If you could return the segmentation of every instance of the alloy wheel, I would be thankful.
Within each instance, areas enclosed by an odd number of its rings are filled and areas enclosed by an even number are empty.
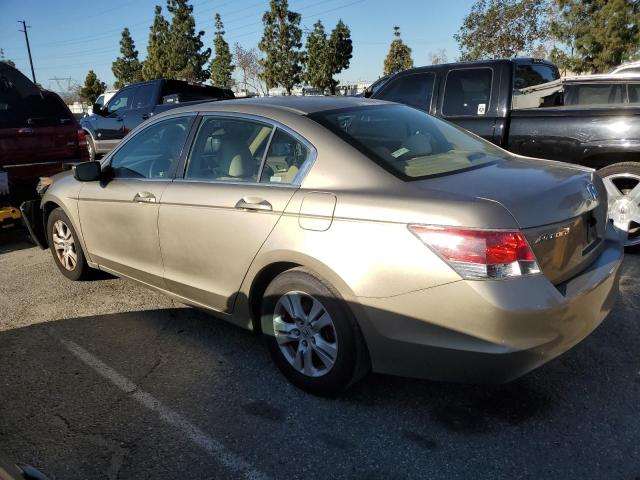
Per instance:
[[[76,267],[78,260],[74,237],[68,225],[61,220],[56,220],[53,226],[53,232],[52,237],[54,249],[59,262],[67,271],[73,271]]]
[[[607,192],[609,208],[608,209],[608,218],[613,221],[614,225],[619,229],[627,232],[629,236],[624,246],[632,246],[640,244],[640,176],[628,173],[622,173],[618,174],[614,174],[604,177],[603,180]]]
[[[302,292],[294,291],[285,294],[277,301],[273,316],[273,326],[278,347],[286,359],[297,371],[306,376],[319,377],[328,373],[334,365],[337,357],[338,347],[335,325],[330,315],[322,303],[312,296]]]

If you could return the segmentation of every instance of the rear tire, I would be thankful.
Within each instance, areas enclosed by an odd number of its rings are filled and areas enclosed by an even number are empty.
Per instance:
[[[95,148],[95,144],[90,134],[85,132],[86,136],[87,148],[89,156],[89,161],[95,161],[97,158],[96,150]]]
[[[309,393],[326,396],[341,392],[366,375],[371,368],[364,339],[348,305],[332,287],[315,273],[300,267],[281,273],[270,283],[263,296],[261,312],[262,329],[273,360],[290,382]]]
[[[56,264],[63,275],[73,281],[78,281],[87,279],[92,271],[88,265],[77,235],[70,220],[61,208],[55,208],[48,217],[47,226],[47,235],[49,246]]]
[[[621,229],[626,229],[629,237],[625,243],[625,251],[631,253],[640,253],[640,163],[632,162],[623,162],[604,167],[597,172],[605,184],[609,203],[608,218],[614,221],[614,225]]]

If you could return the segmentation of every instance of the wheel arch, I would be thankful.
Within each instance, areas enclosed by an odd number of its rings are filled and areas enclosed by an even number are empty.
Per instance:
[[[615,164],[628,162],[639,163],[640,161],[640,152],[611,152],[609,153],[600,153],[588,156],[580,163],[583,165],[598,170]]]

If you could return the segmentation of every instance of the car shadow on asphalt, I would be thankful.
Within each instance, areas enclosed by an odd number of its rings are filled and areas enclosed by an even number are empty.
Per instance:
[[[0,231],[0,255],[12,252],[14,251],[26,249],[34,247],[35,245],[29,236],[28,231],[22,227],[14,227],[10,229]]]
[[[42,459],[28,452],[42,444],[69,441],[69,431],[59,438],[61,421],[71,433],[98,424],[126,443],[136,441],[142,456],[141,436],[157,420],[144,420],[144,429],[135,423],[145,415],[128,394],[118,389],[64,346],[72,342],[164,405],[170,407],[207,432],[216,432],[241,444],[249,438],[260,459],[277,459],[283,434],[316,443],[338,455],[356,456],[382,433],[395,448],[405,451],[440,453],[452,440],[492,434],[506,443],[519,442],[523,435],[542,441],[565,442],[569,434],[582,428],[584,419],[599,418],[604,404],[632,405],[638,389],[633,363],[638,326],[621,328],[621,314],[564,356],[513,382],[502,385],[469,385],[444,383],[373,374],[335,398],[314,397],[289,384],[272,363],[262,338],[197,310],[185,307],[109,314],[68,319],[0,332],[0,383],[12,386],[12,395],[3,399],[0,409],[0,424],[5,426],[1,447],[29,462],[43,465]],[[35,438],[28,438],[23,429],[25,419],[41,426]],[[580,441],[600,445],[610,440],[596,432]],[[490,456],[493,446],[479,440],[473,444]],[[371,478],[384,478],[385,472],[371,472]],[[87,479],[93,472],[78,470]],[[607,368],[607,364],[619,365],[616,369]],[[181,445],[169,445],[179,452]],[[607,346],[616,340],[615,349]],[[346,472],[335,470],[337,477]]]

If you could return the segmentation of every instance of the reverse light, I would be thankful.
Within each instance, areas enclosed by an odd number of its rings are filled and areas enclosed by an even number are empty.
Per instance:
[[[534,255],[524,235],[519,231],[478,230],[419,225],[409,225],[409,230],[418,238],[448,263],[462,278],[474,280],[483,279],[498,279],[528,275],[539,274],[540,270]]]

